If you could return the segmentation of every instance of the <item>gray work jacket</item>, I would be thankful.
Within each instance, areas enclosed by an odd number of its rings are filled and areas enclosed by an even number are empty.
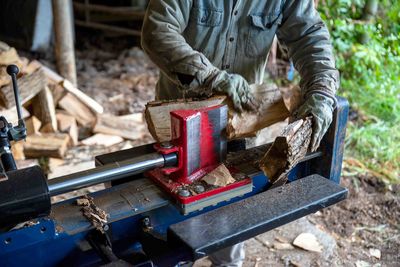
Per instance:
[[[339,76],[336,68],[328,31],[314,7],[313,0],[150,0],[142,31],[142,47],[149,56],[161,70],[160,78],[156,88],[156,99],[175,99],[183,97],[183,90],[195,87],[202,87],[215,68],[242,75],[251,84],[262,84],[268,54],[275,35],[288,52],[302,78],[300,84],[304,96],[317,91],[326,95],[333,96],[338,86]],[[194,78],[189,85],[183,85],[177,74],[183,74]]]

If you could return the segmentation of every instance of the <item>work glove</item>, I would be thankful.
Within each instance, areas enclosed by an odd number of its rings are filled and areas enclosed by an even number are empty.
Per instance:
[[[214,93],[219,94],[219,93],[226,94],[230,98],[233,103],[235,109],[240,112],[243,112],[244,110],[255,111],[257,110],[257,105],[255,100],[253,96],[250,91],[250,87],[248,83],[241,75],[228,73],[225,71],[217,71],[216,75],[213,76],[211,83],[211,87]]]
[[[335,101],[330,97],[317,93],[312,93],[306,100],[303,104],[298,110],[293,113],[295,119],[302,119],[306,117],[311,115],[313,118],[312,134],[311,143],[311,151],[313,152],[317,150],[323,137],[327,131],[329,127],[332,122],[333,115],[333,111],[335,106]]]

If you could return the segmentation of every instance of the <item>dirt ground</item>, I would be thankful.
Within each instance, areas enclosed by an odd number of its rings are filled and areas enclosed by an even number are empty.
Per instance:
[[[245,266],[355,266],[359,267],[370,266],[400,266],[400,210],[399,185],[388,186],[369,175],[351,173],[349,168],[344,168],[342,184],[349,189],[349,198],[336,206],[328,208],[318,213],[246,242],[246,249],[247,253]],[[133,48],[134,43],[125,40],[113,39],[101,39],[82,42],[78,43],[77,59],[79,88],[93,97],[103,105],[107,113],[122,115],[142,111],[146,102],[152,100],[154,96],[154,88],[158,75],[157,69],[148,59],[139,48]],[[309,252],[293,247],[286,249],[277,249],[276,242],[291,243],[296,236],[302,232],[298,231],[312,232],[323,246],[323,253]],[[80,149],[69,152],[75,163],[92,160],[93,154],[105,152],[101,148],[93,149]],[[144,139],[136,142],[129,142],[115,146],[110,150],[116,150],[152,141],[151,137],[147,134]],[[209,266],[208,260],[202,260],[197,266]]]

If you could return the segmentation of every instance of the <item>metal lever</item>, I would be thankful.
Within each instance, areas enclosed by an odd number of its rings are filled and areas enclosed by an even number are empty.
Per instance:
[[[16,141],[22,140],[26,138],[26,130],[25,123],[22,116],[22,106],[20,100],[19,91],[17,81],[17,75],[19,72],[19,68],[15,65],[8,65],[7,68],[7,73],[11,76],[13,87],[14,96],[15,100],[18,119],[18,125],[14,127],[10,127],[9,132],[11,138],[9,139]]]
[[[22,110],[19,95],[19,91],[17,81],[17,75],[19,72],[19,68],[15,65],[8,65],[6,71],[7,69],[7,73],[11,76],[13,87],[14,96],[16,104],[17,113],[18,117],[18,123],[21,121],[23,121],[22,116]]]

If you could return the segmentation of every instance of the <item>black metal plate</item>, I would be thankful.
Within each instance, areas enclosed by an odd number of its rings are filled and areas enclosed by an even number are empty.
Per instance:
[[[282,186],[259,194],[235,203],[170,226],[168,230],[168,241],[175,245],[183,245],[192,251],[194,259],[203,257],[218,250],[246,240],[259,234],[263,233],[334,204],[346,198],[348,190],[319,175],[312,175]]]

